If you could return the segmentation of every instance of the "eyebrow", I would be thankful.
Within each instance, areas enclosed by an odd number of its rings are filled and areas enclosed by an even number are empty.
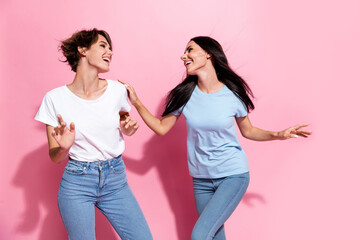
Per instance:
[[[107,42],[105,41],[101,41],[98,43],[104,43],[105,45],[109,45],[110,50],[112,50],[112,46]]]

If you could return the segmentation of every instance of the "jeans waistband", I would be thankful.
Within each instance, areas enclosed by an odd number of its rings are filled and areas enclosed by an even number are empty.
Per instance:
[[[120,156],[111,159],[105,160],[101,160],[92,162],[80,161],[72,159],[69,156],[69,162],[78,166],[85,167],[88,169],[91,168],[104,168],[113,166],[122,161],[122,155],[118,155]]]

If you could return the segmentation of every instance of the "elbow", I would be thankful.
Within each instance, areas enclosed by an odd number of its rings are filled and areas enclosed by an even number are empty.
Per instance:
[[[155,131],[156,135],[160,136],[164,136],[166,133],[167,132],[161,131]]]
[[[52,150],[49,150],[49,155],[50,159],[53,163],[60,164],[64,159],[59,158]]]
[[[158,129],[153,129],[153,131],[154,131],[156,135],[161,136],[163,136],[167,134],[168,130],[166,130],[162,128]]]
[[[242,136],[247,139],[252,139],[251,136],[251,131],[243,131],[245,130],[241,131]]]

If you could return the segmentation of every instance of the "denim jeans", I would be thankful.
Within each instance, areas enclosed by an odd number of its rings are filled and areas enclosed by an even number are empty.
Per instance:
[[[70,240],[91,240],[95,239],[95,206],[103,213],[112,225],[122,240],[148,240],[153,239],[147,223],[138,203],[135,198],[127,182],[125,166],[120,155],[119,157],[104,161],[88,162],[82,162],[73,160],[69,160],[65,168],[58,193],[58,204],[60,212]]]
[[[205,179],[193,178],[193,184],[196,207],[199,217],[192,232],[191,240],[225,240],[224,222],[229,218],[241,200],[245,193],[249,184],[249,172],[241,174],[233,175],[227,177],[215,179]]]

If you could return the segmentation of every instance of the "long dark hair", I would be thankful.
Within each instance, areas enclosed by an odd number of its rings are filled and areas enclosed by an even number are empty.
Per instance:
[[[249,96],[254,97],[253,93],[247,83],[238,75],[232,70],[228,64],[228,62],[224,52],[220,44],[215,40],[209,37],[205,36],[199,36],[191,39],[190,41],[193,41],[201,47],[205,51],[211,55],[211,60],[217,74],[218,79],[223,83],[244,103],[246,107],[248,112],[249,112],[255,108],[253,103]],[[185,79],[182,82],[169,92],[166,101],[166,107],[162,115],[165,116],[170,113],[177,110],[185,105],[189,100],[194,89],[197,84],[198,78],[196,75],[187,75]]]

